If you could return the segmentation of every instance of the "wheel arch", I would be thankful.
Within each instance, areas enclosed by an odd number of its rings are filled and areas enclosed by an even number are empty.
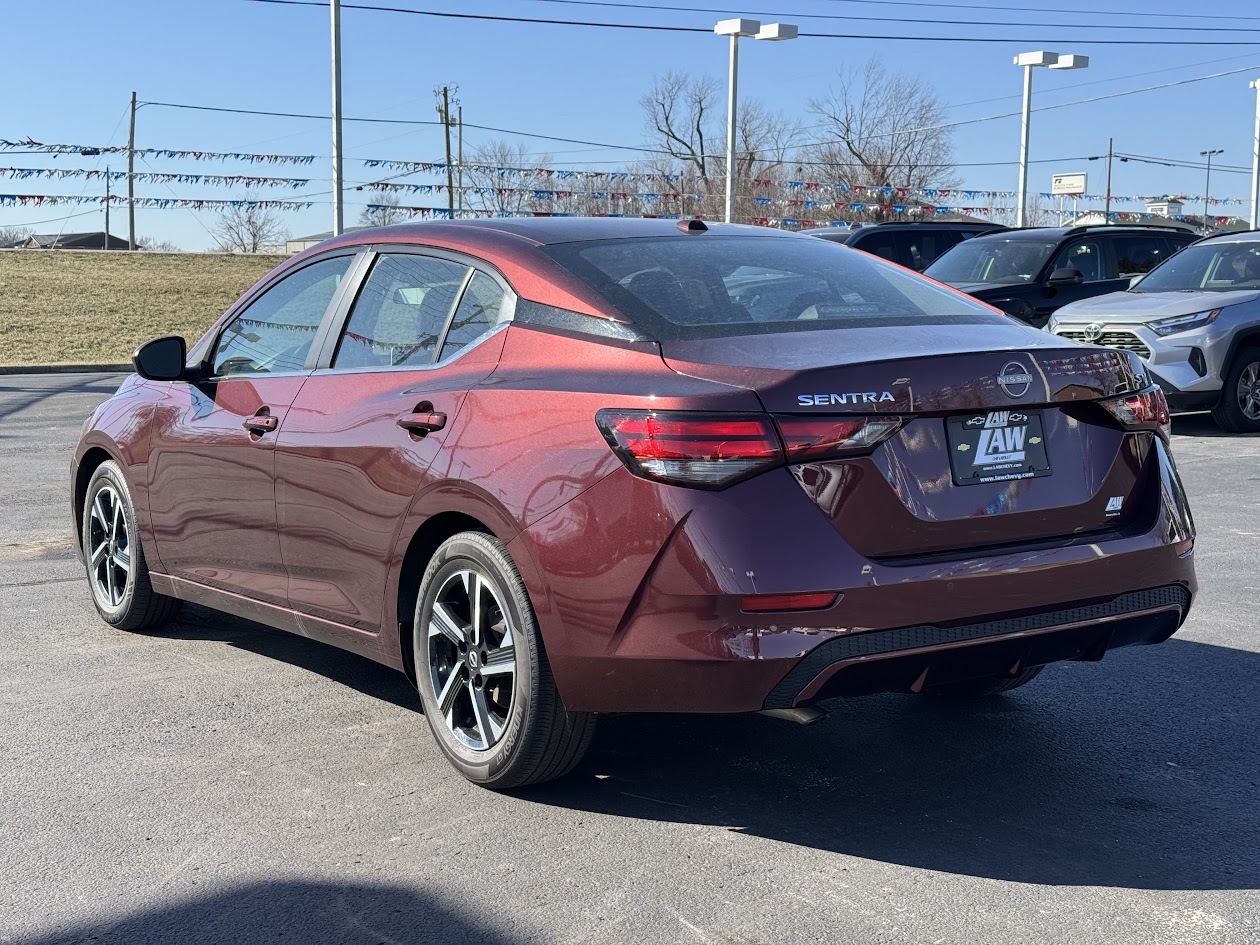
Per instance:
[[[1260,324],[1256,324],[1237,332],[1232,340],[1226,357],[1221,365],[1219,378],[1223,381],[1231,368],[1238,353],[1247,348],[1260,348]]]
[[[93,474],[105,462],[112,461],[117,465],[126,479],[126,468],[116,455],[99,444],[89,446],[77,461],[72,486],[72,495],[73,533],[76,551],[82,556],[82,519],[87,491]]]

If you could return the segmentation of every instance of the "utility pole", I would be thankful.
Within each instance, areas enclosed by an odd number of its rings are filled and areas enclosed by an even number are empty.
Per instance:
[[[462,111],[462,104],[457,105],[457,149],[459,209],[462,215],[464,208],[463,177],[463,134]]]
[[[341,235],[344,230],[344,211],[342,142],[341,88],[340,0],[330,0],[331,28],[332,120],[332,151],[333,225],[333,236]]]
[[[109,250],[110,215],[110,170],[108,164],[105,170],[105,231],[102,249]]]
[[[1208,216],[1209,210],[1210,180],[1211,166],[1212,156],[1222,154],[1224,149],[1213,149],[1201,151],[1200,155],[1206,157],[1206,171],[1205,192],[1203,198],[1203,231],[1205,235],[1209,232]]]
[[[1113,147],[1114,139],[1109,137],[1107,163],[1104,223],[1109,225],[1111,221],[1111,213],[1110,209],[1112,198],[1112,163],[1114,151]]]
[[[455,196],[454,185],[454,173],[452,165],[451,130],[451,124],[449,112],[449,86],[443,85],[439,90],[435,90],[435,96],[440,90],[440,100],[437,106],[437,110],[443,126],[445,141],[445,158],[447,182],[448,210],[453,217]]]
[[[135,238],[134,173],[135,141],[135,125],[137,106],[137,97],[136,92],[132,90],[130,104],[130,119],[128,145],[128,212],[129,226],[128,249],[135,250],[136,246]]]

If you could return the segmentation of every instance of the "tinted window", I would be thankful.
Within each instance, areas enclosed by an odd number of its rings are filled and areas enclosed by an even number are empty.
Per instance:
[[[925,274],[941,281],[954,284],[1018,284],[1031,282],[1039,273],[1058,244],[1056,240],[986,238],[966,240],[953,247],[928,267]]]
[[[1105,260],[1102,241],[1098,239],[1089,239],[1070,243],[1059,253],[1051,267],[1051,272],[1063,268],[1071,268],[1081,272],[1085,283],[1100,281],[1113,277],[1108,274],[1108,268]]]
[[[475,272],[460,300],[442,347],[439,361],[448,358],[474,341],[500,322],[505,293],[496,281],[482,272]]]
[[[447,260],[412,254],[384,254],[378,257],[355,302],[338,347],[332,366],[338,368],[425,365],[433,362],[440,337],[468,270],[466,266]]]
[[[284,278],[268,289],[231,322],[219,338],[211,361],[215,375],[286,372],[302,370],[318,327],[339,284],[352,262],[353,256],[339,256],[313,263]]]
[[[1119,276],[1128,277],[1148,272],[1170,255],[1163,237],[1135,235],[1137,236],[1116,236],[1111,239]]]
[[[633,322],[661,340],[787,331],[898,324],[1002,323],[1006,320],[973,300],[873,258],[812,238],[712,236],[615,240],[559,244],[548,248],[550,253],[620,308]]]
[[[1260,241],[1203,242],[1186,248],[1141,280],[1133,290],[1139,292],[1182,291],[1230,291],[1236,289],[1260,289]]]
[[[918,271],[922,271],[952,246],[962,241],[963,237],[962,233],[939,230],[934,231],[913,231],[902,235],[904,264]]]

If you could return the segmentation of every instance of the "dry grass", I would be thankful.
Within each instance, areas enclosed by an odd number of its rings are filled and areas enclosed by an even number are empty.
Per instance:
[[[192,344],[237,297],[286,257],[273,256],[143,253],[53,250],[0,250],[0,365],[56,363],[126,363],[137,344],[160,335],[181,334]]]

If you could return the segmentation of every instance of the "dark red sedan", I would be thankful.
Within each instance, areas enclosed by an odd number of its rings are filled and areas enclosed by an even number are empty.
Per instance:
[[[93,599],[105,621],[128,630],[161,624],[186,600],[328,642],[400,669],[414,679],[436,742],[465,777],[501,789],[563,775],[583,756],[598,713],[775,711],[805,719],[820,699],[873,691],[981,695],[1019,687],[1055,660],[1099,660],[1109,648],[1166,640],[1185,620],[1195,588],[1192,521],[1169,449],[1165,399],[1134,354],[1064,341],[1022,325],[968,297],[867,254],[806,236],[690,221],[545,219],[403,225],[346,234],[288,260],[247,293],[187,352],[182,338],[157,339],[136,351],[136,372],[89,420],[73,462],[73,510]]]

